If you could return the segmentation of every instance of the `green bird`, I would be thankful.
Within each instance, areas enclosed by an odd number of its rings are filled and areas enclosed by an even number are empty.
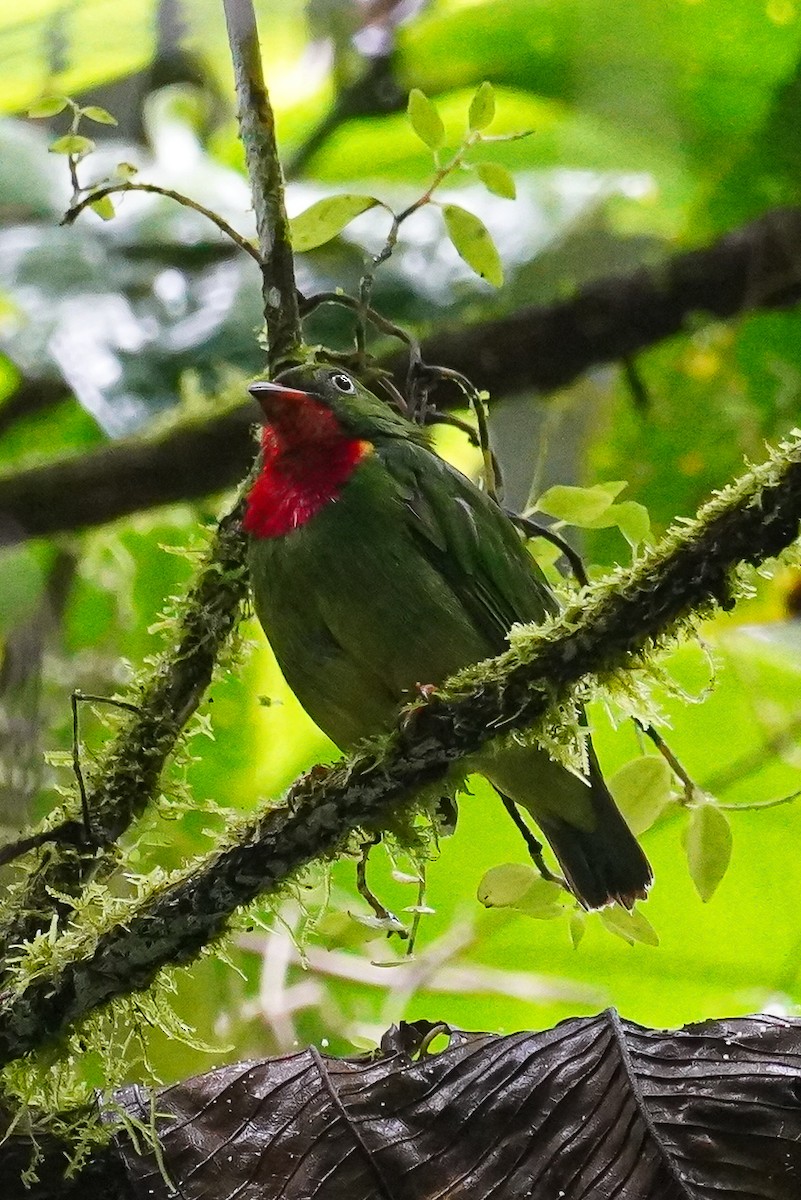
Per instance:
[[[262,468],[249,494],[244,518],[255,609],[287,682],[310,717],[343,751],[392,726],[402,705],[415,696],[421,684],[437,684],[468,665],[504,652],[514,622],[540,622],[558,609],[555,599],[508,517],[495,501],[431,450],[426,432],[394,411],[343,370],[325,366],[292,368],[273,382],[257,382],[250,389],[265,413]],[[502,795],[529,812],[552,847],[572,891],[587,909],[618,901],[628,907],[645,895],[652,878],[650,866],[608,791],[588,739],[588,778],[575,774],[534,746],[483,748],[470,760],[470,768],[484,775]]]

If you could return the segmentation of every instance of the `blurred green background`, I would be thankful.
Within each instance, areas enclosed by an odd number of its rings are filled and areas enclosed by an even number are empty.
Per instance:
[[[492,157],[513,171],[519,193],[513,204],[458,178],[443,193],[481,215],[499,245],[507,281],[499,292],[475,279],[443,237],[436,213],[424,210],[404,227],[397,252],[378,276],[375,306],[420,334],[567,298],[583,282],[661,260],[798,198],[801,11],[793,0],[445,0],[407,4],[279,0],[257,4],[266,69],[288,173],[290,214],[334,190],[370,192],[401,208],[428,184],[432,160],[404,117],[408,89],[420,86],[435,100],[456,145],[469,98],[484,78],[497,89],[497,133],[531,128],[531,137],[493,147]],[[221,6],[214,0],[34,0],[0,9],[0,303],[0,471],[4,474],[214,411],[216,395],[261,369],[259,288],[254,266],[198,215],[161,198],[126,196],[111,223],[87,213],[70,229],[57,224],[70,195],[66,161],[46,149],[65,123],[27,120],[26,109],[42,94],[60,92],[112,110],[120,125],[95,128],[99,149],[81,168],[87,181],[131,161],[145,179],[185,191],[252,234]],[[489,788],[478,782],[460,806],[458,829],[427,868],[427,896],[414,957],[355,918],[367,911],[354,886],[354,861],[336,864],[327,906],[319,878],[284,900],[270,932],[244,926],[228,947],[231,964],[211,957],[176,976],[175,1010],[209,1048],[189,1047],[166,1028],[149,1031],[147,1052],[156,1074],[172,1080],[230,1059],[284,1052],[313,1042],[339,1054],[374,1042],[392,1021],[422,1017],[498,1031],[539,1027],[610,1004],[643,1024],[667,1025],[758,1010],[794,1012],[801,997],[799,920],[801,805],[729,812],[734,839],[732,863],[713,899],[702,904],[690,879],[682,838],[688,815],[673,803],[643,837],[657,880],[644,910],[661,943],[628,945],[592,917],[576,950],[565,917],[545,921],[477,904],[478,881],[493,864],[524,861],[523,847]],[[506,396],[491,408],[496,441],[516,503],[552,484],[628,480],[628,497],[648,506],[655,535],[727,481],[799,420],[801,317],[792,307],[716,324],[705,320],[637,357],[645,404],[616,365],[596,369],[559,394]],[[45,814],[69,788],[70,691],[113,694],[159,646],[158,615],[183,588],[222,496],[0,551],[0,820],[7,836]],[[728,805],[787,797],[799,787],[801,660],[795,571],[783,568],[666,665],[689,698],[664,691],[664,734],[695,780]],[[256,624],[248,623],[238,665],[217,679],[154,814],[128,837],[132,871],[174,867],[209,849],[225,823],[214,804],[242,813],[282,791],[302,769],[335,753],[288,695]],[[301,289],[356,288],[365,254],[379,249],[387,228],[370,211],[333,243],[298,260]],[[592,718],[608,775],[644,751],[629,723],[615,726],[600,702]],[[386,852],[371,856],[371,886],[397,912],[416,903],[416,886],[395,880]],[[598,571],[631,555],[615,530],[586,535],[581,546]],[[114,718],[86,713],[83,733],[88,770]],[[316,321],[309,334],[342,346],[348,327],[330,316]],[[441,448],[467,470],[477,466],[463,439],[450,430]]]

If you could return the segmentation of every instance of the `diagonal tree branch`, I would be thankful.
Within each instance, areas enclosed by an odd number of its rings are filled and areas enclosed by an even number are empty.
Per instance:
[[[733,607],[733,575],[742,564],[755,566],[778,554],[796,539],[801,518],[801,434],[796,434],[763,464],[751,470],[704,507],[693,522],[677,526],[629,571],[619,570],[607,582],[586,588],[549,628],[529,628],[506,654],[470,669],[427,702],[406,711],[388,740],[331,768],[317,768],[293,786],[282,806],[269,809],[239,830],[234,841],[174,882],[157,890],[127,914],[124,922],[88,939],[85,953],[22,983],[0,1011],[0,1065],[43,1044],[113,997],[149,986],[163,966],[188,962],[224,931],[236,909],[278,889],[311,860],[336,854],[356,828],[382,828],[421,787],[439,783],[456,763],[498,734],[530,727],[578,688],[640,666],[642,655],[672,633],[692,614]]]
[[[699,315],[726,319],[736,314],[792,305],[801,297],[801,209],[774,210],[703,249],[680,254],[661,265],[585,284],[571,299],[552,306],[528,308],[496,320],[433,335],[422,346],[424,359],[458,370],[498,398],[525,387],[545,391],[568,384],[590,367],[631,355],[677,333]],[[245,408],[173,430],[156,439],[133,440],[0,478],[0,544],[97,525],[132,512],[181,499],[193,500],[237,483],[252,455],[248,436],[249,410]],[[394,370],[402,386],[406,363],[391,359],[382,364]]]

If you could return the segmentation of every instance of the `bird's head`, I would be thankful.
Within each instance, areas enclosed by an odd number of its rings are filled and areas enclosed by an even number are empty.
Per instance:
[[[273,382],[257,381],[248,389],[261,406],[265,422],[282,441],[298,442],[317,441],[336,436],[372,440],[376,437],[414,437],[415,427],[367,389],[346,370],[329,366],[301,366],[281,373]]]

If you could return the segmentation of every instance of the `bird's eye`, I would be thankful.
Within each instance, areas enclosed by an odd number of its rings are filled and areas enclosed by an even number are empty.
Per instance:
[[[344,393],[352,394],[356,391],[354,381],[347,375],[343,373],[337,373],[330,377],[333,384],[338,390]]]

